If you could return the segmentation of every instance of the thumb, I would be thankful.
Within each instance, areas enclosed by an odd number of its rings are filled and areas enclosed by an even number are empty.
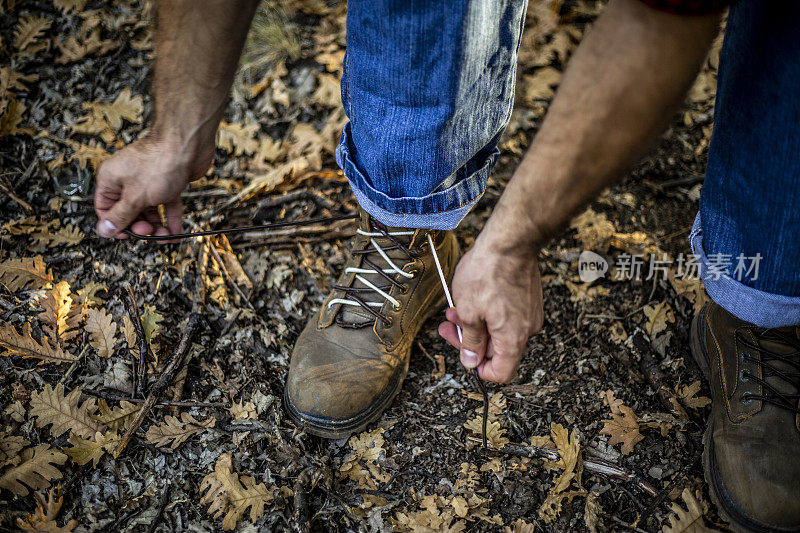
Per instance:
[[[488,333],[485,322],[481,319],[476,317],[470,321],[461,316],[462,334],[462,341],[460,353],[460,359],[465,368],[471,369],[477,367],[485,357],[486,349],[488,338]]]
[[[122,196],[104,215],[97,225],[97,231],[100,236],[109,238],[117,236],[119,232],[126,228],[137,218],[140,213],[141,209]]]

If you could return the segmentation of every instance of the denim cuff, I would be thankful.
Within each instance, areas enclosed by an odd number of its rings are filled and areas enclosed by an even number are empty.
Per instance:
[[[481,197],[490,173],[499,154],[499,150],[493,149],[476,171],[457,178],[454,184],[442,190],[420,197],[391,197],[371,185],[368,179],[356,165],[350,154],[349,122],[344,129],[340,143],[336,150],[336,159],[351,187],[355,197],[361,207],[376,219],[387,226],[443,230],[454,230]]]
[[[725,273],[708,274],[713,270],[703,248],[703,232],[699,212],[695,219],[690,236],[690,244],[698,264],[700,276],[708,294],[713,301],[740,319],[763,328],[775,328],[800,325],[800,298],[770,293],[755,289],[740,282]]]

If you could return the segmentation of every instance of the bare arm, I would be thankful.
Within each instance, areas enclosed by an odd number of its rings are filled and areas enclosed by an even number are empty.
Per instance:
[[[520,222],[519,234],[512,237],[516,243],[538,248],[571,219],[572,215],[607,186],[618,179],[652,144],[675,113],[697,72],[718,29],[719,15],[691,17],[672,15],[654,10],[635,0],[613,0],[575,53],[543,125],[500,200],[487,231],[492,231],[497,224],[512,220]]]
[[[697,71],[717,30],[719,16],[680,17],[653,10],[634,0],[612,0],[574,55],[544,123],[481,234],[457,267],[452,287],[457,309],[448,311],[448,321],[440,326],[440,333],[454,346],[459,346],[454,323],[463,325],[462,363],[469,368],[477,367],[482,378],[506,383],[514,376],[528,337],[542,327],[542,295],[537,258],[538,249],[571,219],[572,214],[625,172],[653,142],[675,112]]]
[[[258,2],[254,0],[161,0],[157,4],[156,56],[152,89],[155,109],[153,126],[149,135],[118,152],[104,163],[98,171],[95,207],[99,219],[98,231],[102,236],[113,237],[129,226],[138,233],[170,234],[180,232],[182,206],[179,195],[188,182],[203,175],[213,159],[216,129],[222,114],[246,35]],[[162,226],[157,210],[159,204],[165,205],[168,228]]]

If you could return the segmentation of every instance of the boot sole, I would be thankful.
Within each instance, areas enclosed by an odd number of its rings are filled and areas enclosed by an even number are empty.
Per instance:
[[[710,496],[719,513],[729,524],[731,530],[737,533],[767,533],[771,532],[790,533],[800,532],[800,528],[794,528],[790,529],[770,527],[755,521],[742,512],[725,487],[720,474],[716,466],[715,450],[713,438],[713,419],[709,418],[703,437],[703,446],[702,461],[704,469],[704,478],[709,487]],[[707,382],[711,381],[710,361],[700,341],[699,328],[706,315],[706,308],[703,308],[694,318],[691,325],[690,339],[690,346],[693,357],[703,373]]]

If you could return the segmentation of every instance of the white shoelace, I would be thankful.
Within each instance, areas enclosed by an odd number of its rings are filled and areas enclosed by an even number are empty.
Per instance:
[[[370,242],[375,251],[386,261],[390,268],[381,269],[383,273],[390,274],[396,273],[408,279],[412,279],[415,275],[403,271],[400,267],[398,267],[377,242],[374,237],[382,237],[387,234],[376,232],[367,232],[358,228],[357,233],[363,236],[370,237]],[[387,301],[391,302],[395,309],[400,307],[400,302],[389,294],[375,285],[362,275],[379,274],[378,270],[363,268],[349,267],[345,269],[345,273],[355,273],[355,278],[384,298]],[[337,304],[357,306],[361,306],[360,302],[347,298],[337,298],[332,300],[327,304],[329,308]],[[410,236],[414,235],[414,231],[396,231],[386,233],[391,236]],[[364,302],[371,307],[382,307],[385,302]]]

